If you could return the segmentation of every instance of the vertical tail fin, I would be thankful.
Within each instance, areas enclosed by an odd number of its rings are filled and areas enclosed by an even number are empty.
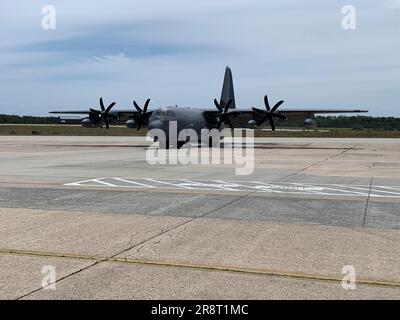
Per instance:
[[[227,66],[225,72],[224,80],[223,85],[220,102],[224,101],[225,104],[230,100],[232,99],[232,102],[229,108],[230,109],[234,109],[236,108],[234,91],[233,80],[231,69]]]

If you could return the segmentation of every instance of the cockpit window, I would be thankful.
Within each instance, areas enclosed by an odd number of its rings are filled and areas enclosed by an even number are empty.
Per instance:
[[[167,113],[168,120],[176,120],[176,116],[174,111],[172,110],[168,110]]]
[[[165,121],[172,120],[176,120],[176,116],[174,111],[170,110],[157,110],[153,112],[151,117],[150,119],[151,121],[156,120]]]

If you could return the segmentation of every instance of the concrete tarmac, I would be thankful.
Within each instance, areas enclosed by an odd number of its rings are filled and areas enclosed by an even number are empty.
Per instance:
[[[251,175],[236,176],[236,164],[149,164],[146,157],[152,150],[144,137],[0,137],[0,298],[11,299],[331,299],[400,299],[400,139],[356,139],[256,138],[254,153],[255,168]],[[356,289],[343,289],[342,281],[349,266],[355,270]],[[55,290],[42,288],[49,266],[55,271]]]

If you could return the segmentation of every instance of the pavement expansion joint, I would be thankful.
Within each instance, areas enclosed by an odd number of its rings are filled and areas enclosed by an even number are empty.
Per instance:
[[[163,261],[143,259],[136,259],[124,257],[106,257],[104,256],[67,253],[45,252],[0,248],[0,254],[33,257],[54,258],[91,261],[99,263],[105,262],[151,266],[193,269],[197,270],[227,272],[244,274],[258,276],[270,276],[314,281],[335,282],[341,283],[343,279],[333,275],[311,274],[307,273],[255,268],[248,268],[236,266],[227,266],[212,264],[199,264],[186,262],[172,261]],[[364,285],[394,288],[400,288],[400,282],[358,278],[356,283],[359,285]]]

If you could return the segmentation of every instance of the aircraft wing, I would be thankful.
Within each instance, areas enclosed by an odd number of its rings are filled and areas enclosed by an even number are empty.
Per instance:
[[[111,110],[109,113],[110,117],[111,117],[118,120],[119,121],[126,121],[130,119],[135,118],[135,116],[140,116],[140,112],[136,111],[133,109],[119,109],[117,110]],[[74,115],[81,115],[86,116],[89,118],[93,117],[92,116],[91,112],[88,108],[88,110],[78,110],[56,111],[51,111],[48,113],[53,114]],[[153,110],[148,110],[146,116],[148,119],[153,112]]]
[[[109,122],[109,119],[114,119],[114,121],[126,121],[126,125],[130,128],[135,128],[139,131],[142,126],[148,126],[148,120],[153,112],[154,111],[147,110],[148,102],[146,102],[145,108],[141,109],[138,105],[136,111],[133,109],[129,109],[111,110],[114,103],[110,105],[107,109],[104,108],[101,101],[102,111],[94,110],[96,109],[82,110],[54,111],[48,112],[52,114],[77,115],[87,115],[81,122],[83,126],[88,127],[96,126],[100,124],[100,123],[104,123],[108,130],[110,123],[114,123],[113,121]]]
[[[369,111],[365,109],[335,109],[331,108],[333,109],[283,109],[279,110],[279,113],[285,115],[292,115],[297,114],[295,115],[307,114],[311,114],[309,113],[316,114],[331,114],[352,113],[366,113]]]
[[[82,111],[51,111],[48,113],[53,114],[70,114],[83,115],[88,114],[91,112],[88,110],[84,110],[86,111],[80,110]]]
[[[109,113],[113,115],[119,117],[117,118],[123,117],[127,117],[131,116],[135,114],[139,114],[139,112],[132,109],[120,109],[118,110],[111,110]],[[84,115],[88,115],[91,113],[90,109],[86,109],[88,110],[79,110],[55,111],[51,111],[48,113],[53,114],[65,114]]]
[[[260,107],[259,111],[251,109],[250,110],[238,109],[229,109],[225,122],[220,116],[222,114],[217,110],[205,110],[204,114],[208,124],[212,127],[219,127],[221,120],[232,127],[234,127],[240,124],[246,123],[252,120],[256,121],[259,125],[267,120],[261,112],[263,112]],[[313,119],[316,114],[338,114],[361,113],[365,113],[369,110],[361,109],[341,109],[337,108],[315,109],[285,109],[281,109],[276,111],[274,116],[272,117],[284,120],[286,119],[303,121],[309,118]],[[275,124],[270,122],[271,127],[275,128]]]
[[[334,114],[355,113],[366,113],[369,111],[365,109],[337,109],[339,108],[323,109],[283,109],[283,108],[279,110],[278,109],[277,113],[285,116],[307,116],[311,114]],[[231,111],[237,112],[241,115],[252,116],[256,114],[253,110],[237,109],[229,109],[229,113]],[[209,110],[205,110],[204,112],[207,117],[216,117],[220,114],[219,110],[211,109]]]

